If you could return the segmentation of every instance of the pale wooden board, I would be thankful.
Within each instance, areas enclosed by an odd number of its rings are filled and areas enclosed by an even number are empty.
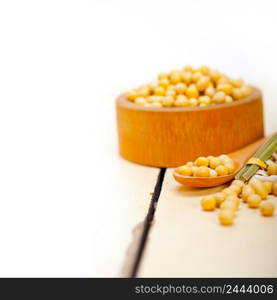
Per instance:
[[[172,170],[168,168],[155,217],[139,272],[139,277],[248,277],[259,276],[263,277],[272,276],[277,277],[277,216],[270,218],[261,217],[258,210],[253,210],[241,205],[235,226],[225,227],[219,225],[217,219],[218,212],[201,212],[200,203],[201,196],[209,193],[213,193],[222,188],[217,188],[198,190],[194,190],[180,186],[172,177]],[[275,203],[277,206],[277,197],[270,196]]]
[[[159,168],[151,168],[138,165],[117,158],[118,162],[109,178],[114,182],[104,190],[101,199],[103,201],[102,206],[98,204],[98,208],[101,213],[102,218],[97,218],[95,237],[95,264],[96,276],[101,277],[112,277],[123,276],[125,277],[130,275],[130,267],[135,256],[136,248],[133,248],[132,251],[128,251],[134,240],[137,247],[141,232],[137,229],[146,216],[159,171]]]
[[[1,27],[8,30],[1,30],[1,85],[0,136],[1,140],[0,197],[1,201],[0,214],[0,276],[79,276],[115,276],[119,274],[126,249],[132,239],[132,228],[143,219],[150,200],[149,194],[156,179],[157,170],[130,164],[120,159],[117,154],[114,103],[115,97],[128,89],[152,80],[157,73],[181,67],[185,64],[199,65],[205,64],[223,71],[232,76],[245,78],[248,82],[261,88],[264,92],[266,112],[266,126],[272,133],[276,125],[276,110],[273,105],[277,97],[276,84],[277,69],[275,60],[277,45],[273,38],[276,26],[275,7],[272,3],[265,5],[248,1],[240,1],[240,13],[235,5],[228,7],[228,15],[224,2],[218,1],[216,10],[208,1],[190,1],[189,5],[183,1],[159,3],[159,14],[155,1],[148,1],[146,10],[144,1],[119,1],[100,1],[54,1],[30,3],[1,1],[0,17]],[[209,32],[213,32],[203,52],[203,21]],[[194,30],[187,30],[185,39],[180,39],[184,27],[188,28],[195,20],[195,13],[202,22],[195,22]],[[224,25],[227,39],[218,42],[222,29],[219,23]],[[144,43],[137,43],[138,36],[143,36]],[[254,16],[258,16],[260,22],[251,22]],[[163,251],[163,244],[158,244],[158,250]],[[141,23],[141,14],[147,17]],[[158,42],[164,39],[163,48]],[[241,43],[247,35],[247,43]],[[184,6],[187,13],[184,19]],[[168,215],[172,213],[169,206]],[[239,46],[234,48],[230,44]]]

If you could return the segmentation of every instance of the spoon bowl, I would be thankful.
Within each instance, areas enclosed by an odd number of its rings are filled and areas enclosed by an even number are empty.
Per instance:
[[[238,173],[242,166],[242,164],[238,161],[234,160],[235,170],[233,173],[226,175],[222,176],[208,177],[206,177],[184,176],[178,173],[177,169],[174,169],[173,174],[175,180],[184,185],[186,185],[192,187],[211,187],[223,184],[233,179],[237,173]]]
[[[227,155],[234,161],[235,169],[236,170],[232,173],[224,176],[206,177],[183,176],[178,172],[177,168],[173,170],[173,175],[176,181],[184,185],[192,187],[211,187],[220,185],[225,183],[231,181],[244,165],[245,163],[257,150],[267,139],[263,138],[235,152],[231,153]]]

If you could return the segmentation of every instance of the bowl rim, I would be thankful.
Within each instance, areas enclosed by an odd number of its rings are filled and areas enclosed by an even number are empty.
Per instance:
[[[192,107],[147,107],[137,104],[134,103],[128,100],[126,96],[127,93],[123,93],[116,98],[116,101],[117,105],[122,106],[131,110],[147,111],[152,112],[177,112],[194,111],[213,110],[227,108],[232,107],[251,102],[257,99],[262,99],[262,93],[260,89],[256,87],[252,86],[251,87],[253,91],[252,92],[249,96],[239,100],[230,103],[226,103],[214,105],[209,105],[201,107],[202,106]]]

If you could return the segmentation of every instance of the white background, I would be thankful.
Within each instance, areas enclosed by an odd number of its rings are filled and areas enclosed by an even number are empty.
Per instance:
[[[120,167],[125,163],[118,159],[117,152],[114,107],[114,99],[120,92],[153,79],[158,72],[167,71],[189,64],[196,65],[205,64],[223,71],[231,75],[241,77],[263,90],[266,110],[265,118],[267,133],[276,130],[277,72],[277,34],[276,1],[202,1],[196,0],[140,1],[80,1],[50,1],[26,1],[0,0],[0,276],[97,276],[95,265],[105,247],[110,247],[107,232],[103,231],[103,243],[100,247],[94,243],[100,224],[107,223],[112,234],[118,218],[123,218],[117,197],[126,187],[118,185],[116,179],[121,176]]]

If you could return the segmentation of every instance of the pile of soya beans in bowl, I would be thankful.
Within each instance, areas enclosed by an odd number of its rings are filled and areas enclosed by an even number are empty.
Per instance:
[[[238,180],[233,180],[230,185],[222,190],[222,191],[215,194],[206,196],[201,199],[201,206],[204,211],[213,211],[219,208],[218,220],[221,225],[232,225],[234,222],[240,206],[245,205],[251,209],[259,209],[261,215],[265,217],[273,217],[275,210],[275,205],[273,200],[276,200],[277,192],[277,153],[274,153],[273,157],[267,161],[267,170],[260,170],[252,177],[248,183]]]
[[[155,81],[131,90],[127,92],[126,96],[128,100],[136,104],[147,107],[198,107],[228,103],[245,98],[250,95],[252,91],[250,86],[244,83],[244,81],[240,79],[234,79],[216,70],[210,68],[206,66],[202,66],[198,68],[194,68],[190,66],[186,66],[180,70],[174,70],[169,73],[160,73]]]

